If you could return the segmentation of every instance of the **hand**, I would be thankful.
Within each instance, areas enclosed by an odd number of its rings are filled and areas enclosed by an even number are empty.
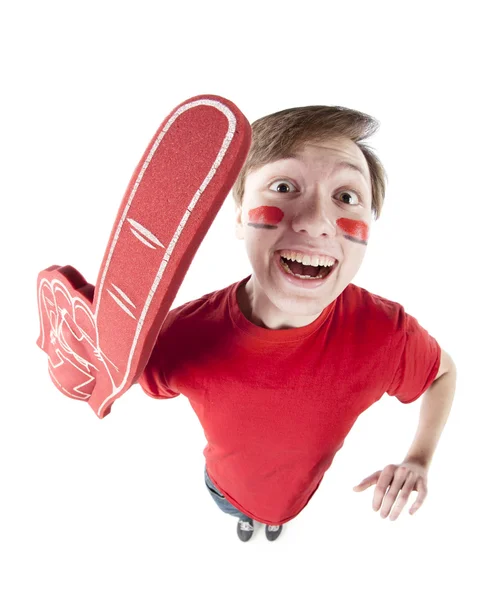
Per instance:
[[[390,517],[392,521],[396,519],[407,502],[411,491],[417,491],[418,495],[414,503],[411,507],[409,511],[411,515],[422,505],[427,494],[427,468],[420,464],[413,461],[404,462],[399,465],[389,465],[381,471],[378,471],[366,478],[359,484],[352,489],[355,491],[363,491],[375,483],[377,484],[375,490],[373,500],[373,510],[378,511],[382,503],[381,518],[387,518],[392,506],[397,499],[396,503]]]
[[[204,95],[191,98],[175,108],[166,118],[151,141],[131,179],[116,218],[104,256],[96,285],[89,284],[77,270],[70,266],[53,266],[40,272],[38,278],[37,296],[40,318],[40,335],[36,344],[47,353],[50,377],[59,390],[69,397],[87,401],[100,419],[109,413],[112,403],[136,382],[147,364],[163,322],[201,242],[245,162],[251,141],[251,128],[246,118],[232,102],[218,96]]]

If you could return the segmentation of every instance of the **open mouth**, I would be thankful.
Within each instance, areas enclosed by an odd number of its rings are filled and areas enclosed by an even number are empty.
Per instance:
[[[280,264],[283,270],[288,274],[304,280],[315,280],[326,279],[336,267],[338,263],[337,259],[332,266],[321,266],[303,265],[302,263],[280,256]]]

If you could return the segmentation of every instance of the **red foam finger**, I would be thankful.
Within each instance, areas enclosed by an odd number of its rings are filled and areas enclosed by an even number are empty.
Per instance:
[[[87,401],[100,419],[109,413],[113,402],[127,390],[141,374],[152,351],[157,335],[199,246],[234,183],[245,160],[251,141],[251,128],[246,118],[233,103],[220,97],[207,95],[191,98],[178,106],[166,117],[147,148],[130,181],[113,227],[95,289],[72,267],[50,267],[38,275],[38,300],[41,329],[37,344],[49,355],[49,373],[55,385],[66,395]]]

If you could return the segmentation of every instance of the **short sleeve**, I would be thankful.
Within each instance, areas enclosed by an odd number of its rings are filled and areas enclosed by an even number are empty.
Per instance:
[[[441,349],[437,341],[420,325],[416,319],[407,313],[403,312],[396,340],[392,340],[389,358],[391,363],[395,365],[393,377],[387,389],[388,395],[397,397],[403,403],[411,403],[420,397],[430,386],[436,377],[440,364]]]
[[[179,396],[180,392],[170,388],[165,377],[165,368],[167,371],[167,352],[164,344],[158,343],[158,339],[148,362],[142,374],[138,380],[138,382],[146,394],[154,398],[167,399]]]

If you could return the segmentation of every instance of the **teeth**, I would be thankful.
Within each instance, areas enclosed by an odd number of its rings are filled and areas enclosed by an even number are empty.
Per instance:
[[[288,273],[294,276],[295,277],[303,279],[319,279],[324,277],[323,273],[317,276],[302,275],[293,273],[287,264],[281,262],[281,267]]]
[[[280,255],[286,259],[295,261],[304,265],[319,266],[334,266],[335,260],[317,255],[308,255],[293,251],[285,250],[286,251],[281,251]]]

